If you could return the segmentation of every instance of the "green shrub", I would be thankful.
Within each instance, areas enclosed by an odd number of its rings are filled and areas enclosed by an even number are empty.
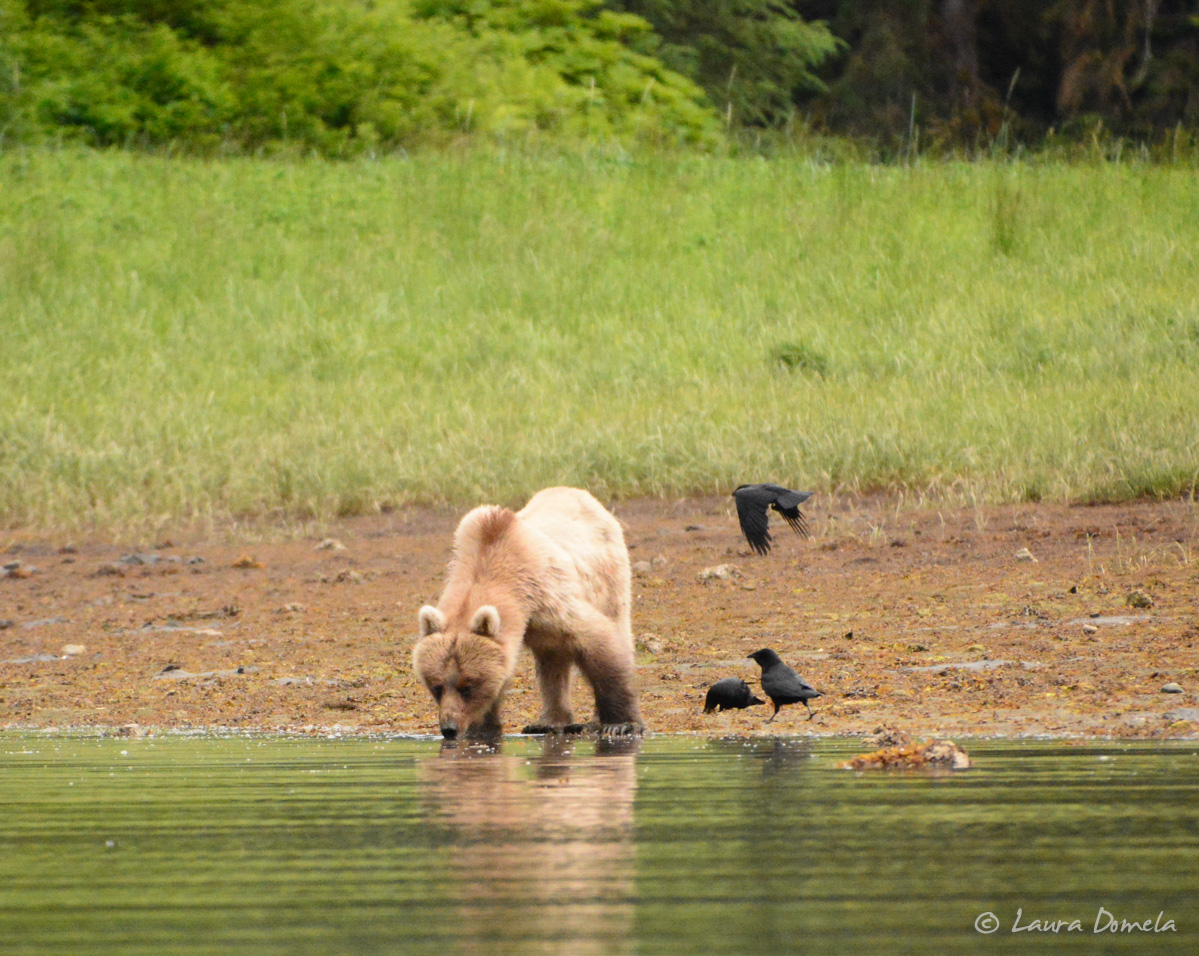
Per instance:
[[[598,0],[487,1],[472,5],[422,0],[415,7],[406,0],[220,0],[209,3],[120,0],[34,2],[0,1],[0,118],[7,140],[66,139],[92,144],[311,150],[331,157],[445,141],[469,134],[710,144],[718,137],[719,123],[699,87],[628,45],[650,29],[643,19],[596,9]]]

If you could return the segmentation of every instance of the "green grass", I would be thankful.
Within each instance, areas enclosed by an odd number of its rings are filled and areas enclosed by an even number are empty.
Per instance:
[[[1192,494],[1199,474],[1199,179],[1193,170],[1137,164],[823,165],[792,159],[434,156],[355,163],[181,160],[131,155],[18,152],[0,156],[0,522],[11,527],[139,524],[234,515],[332,516],[415,502],[517,502],[541,485],[572,482],[607,497],[725,492],[741,481],[769,479],[824,491],[893,488],[979,500],[1102,499]]]

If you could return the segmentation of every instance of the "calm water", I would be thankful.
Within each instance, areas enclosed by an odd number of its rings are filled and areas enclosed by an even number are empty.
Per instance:
[[[854,773],[837,766],[863,746],[846,740],[656,738],[614,749],[588,741],[505,740],[500,752],[445,750],[434,740],[158,737],[134,740],[0,735],[0,953],[135,953],[565,953],[1190,953],[1199,952],[1199,746],[968,741],[977,769],[952,775]],[[1173,922],[1177,931],[1093,932],[1111,923],[1099,908],[1117,920]],[[1079,920],[1081,930],[1011,932],[1019,909],[1022,923]],[[974,928],[981,914],[994,913],[1000,929],[986,936]]]

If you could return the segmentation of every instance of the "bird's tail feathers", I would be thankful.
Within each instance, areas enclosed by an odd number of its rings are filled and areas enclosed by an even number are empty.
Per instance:
[[[781,513],[793,531],[798,535],[805,538],[810,537],[810,530],[805,516],[796,508],[789,511],[781,511]]]

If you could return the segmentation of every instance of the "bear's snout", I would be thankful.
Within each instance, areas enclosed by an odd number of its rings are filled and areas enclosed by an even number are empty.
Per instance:
[[[442,724],[440,729],[444,739],[451,740],[456,739],[458,732],[458,728],[455,722],[449,721]]]

